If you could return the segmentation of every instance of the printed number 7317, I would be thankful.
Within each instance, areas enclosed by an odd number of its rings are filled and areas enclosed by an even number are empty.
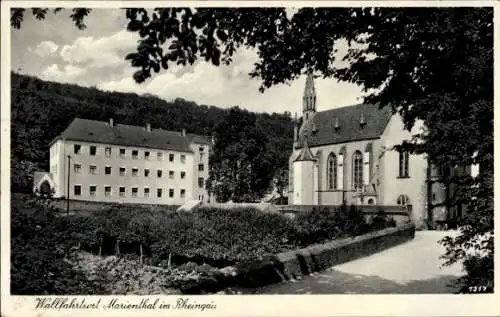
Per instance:
[[[487,286],[472,286],[468,287],[469,292],[476,293],[481,292],[485,292],[487,290]]]

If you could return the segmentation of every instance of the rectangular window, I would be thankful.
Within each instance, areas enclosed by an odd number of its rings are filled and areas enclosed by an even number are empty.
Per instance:
[[[204,186],[204,178],[198,178],[198,184],[199,188],[203,188]]]
[[[138,188],[136,187],[132,187],[132,197],[137,197],[138,192]]]
[[[74,195],[77,196],[81,196],[81,185],[75,185],[74,188]]]
[[[186,175],[186,172],[185,171],[181,171],[181,175],[180,173],[181,179],[184,179]]]
[[[106,198],[107,197],[111,196],[111,186],[105,186],[104,190]]]
[[[170,179],[174,179],[174,171],[169,171],[169,177]]]
[[[172,198],[174,197],[174,189],[169,189],[169,197]]]
[[[150,159],[150,152],[149,151],[145,151],[144,154],[145,159],[148,160]]]
[[[199,147],[199,160],[202,161],[204,156],[204,147]]]
[[[138,151],[137,150],[133,150],[132,153],[132,159],[138,159]]]
[[[119,190],[119,196],[121,197],[125,197],[125,187],[120,187]]]
[[[97,170],[96,166],[94,165],[90,165],[89,168],[89,173],[93,175],[95,175]]]
[[[74,147],[74,154],[80,154],[81,152],[81,145],[75,144]]]
[[[160,152],[157,153],[157,158],[159,161],[163,160],[163,154]]]
[[[150,173],[150,170],[146,168],[145,170],[144,168],[144,175],[145,177],[149,177]]]
[[[119,174],[120,172],[120,176],[125,176],[126,174],[126,169],[124,167],[120,167]]]
[[[185,155],[181,155],[180,159],[181,161],[181,163],[185,163],[186,159],[186,156]]]
[[[185,198],[185,189],[181,189],[180,192],[180,196],[181,198]]]
[[[399,177],[404,178],[410,177],[409,176],[409,153],[406,151],[403,151],[399,152]]]
[[[158,198],[162,197],[162,190],[163,189],[159,188],[157,190],[157,196]]]
[[[204,165],[203,164],[199,164],[198,166],[198,170],[200,171],[204,171]]]
[[[97,149],[96,146],[90,146],[90,154],[91,156],[95,156],[96,154]]]
[[[74,173],[80,173],[81,171],[81,164],[74,164]]]
[[[105,175],[111,175],[111,166],[106,166],[105,169]]]
[[[94,197],[96,193],[96,186],[89,186],[89,195],[92,197]]]
[[[126,156],[126,150],[124,149],[120,149],[119,152],[120,158],[125,158]]]
[[[174,162],[174,154],[169,154],[169,160],[170,162]]]
[[[146,187],[145,189],[144,187],[144,197],[149,197],[150,193],[150,189]]]
[[[138,175],[138,168],[132,168],[132,176],[137,177]]]
[[[162,170],[157,170],[157,177],[160,178],[162,177]]]
[[[105,156],[107,157],[111,157],[111,149],[110,147],[106,147],[105,150]]]

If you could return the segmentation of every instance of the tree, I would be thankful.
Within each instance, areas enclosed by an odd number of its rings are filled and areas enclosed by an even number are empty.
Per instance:
[[[235,200],[253,201],[261,197],[268,188],[272,177],[270,162],[266,159],[266,144],[268,139],[262,130],[258,129],[256,125],[256,114],[234,107],[229,112],[216,126],[214,130],[215,142],[212,155],[210,159],[211,165],[210,177],[212,190],[220,201]]]
[[[468,285],[477,285],[478,281],[491,286],[493,279],[493,14],[493,8],[474,7],[470,8],[302,8],[289,20],[284,8],[159,8],[149,11],[142,8],[126,9],[129,31],[136,32],[141,36],[136,52],[126,56],[132,66],[140,68],[134,75],[136,82],[142,82],[171,63],[192,64],[199,58],[217,65],[231,62],[231,57],[237,49],[243,46],[256,49],[259,59],[250,75],[262,79],[261,90],[276,84],[292,80],[309,70],[331,77],[361,85],[368,94],[364,101],[388,107],[401,114],[408,129],[419,119],[425,123],[426,129],[411,142],[405,142],[400,146],[413,152],[426,154],[433,165],[450,164],[453,168],[462,169],[475,163],[480,165],[479,175],[475,177],[461,173],[451,174],[445,181],[456,185],[456,192],[449,206],[467,202],[468,213],[459,223],[462,232],[458,237],[446,239],[448,263],[464,261],[470,279],[461,281]],[[335,43],[345,39],[350,47],[343,60],[348,66],[335,65]],[[13,26],[18,27],[22,12],[14,11]],[[471,263],[479,263],[481,268],[474,267]],[[474,249],[482,255],[473,255]]]

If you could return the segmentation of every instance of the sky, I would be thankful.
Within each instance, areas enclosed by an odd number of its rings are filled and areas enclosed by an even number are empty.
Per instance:
[[[280,113],[287,111],[301,115],[302,107],[302,98],[305,82],[305,76],[286,84],[274,86],[261,93],[258,90],[260,83],[259,79],[251,79],[248,74],[257,58],[256,52],[246,49],[240,49],[229,66],[221,66],[217,67],[203,61],[197,62],[191,66],[169,67],[141,84],[136,84],[131,76],[137,69],[132,67],[124,58],[127,54],[136,50],[138,34],[126,31],[127,20],[123,11],[119,9],[102,8],[93,10],[86,20],[86,30],[78,30],[69,18],[70,10],[62,11],[55,15],[50,13],[43,22],[35,20],[31,13],[26,15],[20,30],[11,29],[11,62],[13,71],[34,76],[51,81],[77,84],[83,86],[94,86],[102,90],[154,94],[166,100],[181,98],[201,104],[212,105],[225,108],[236,106],[257,112]],[[359,86],[330,79],[316,78],[315,83],[316,87],[318,111],[355,104],[361,101],[363,94]],[[341,44],[338,49],[345,52],[346,47]],[[287,14],[292,15],[295,9],[290,8]]]

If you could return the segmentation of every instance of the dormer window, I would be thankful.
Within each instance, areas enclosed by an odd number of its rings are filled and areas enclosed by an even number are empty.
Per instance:
[[[313,122],[312,129],[311,130],[313,134],[316,134],[318,130],[315,124]]]
[[[360,119],[360,126],[363,128],[366,124],[366,122],[363,114],[361,114]]]
[[[340,126],[338,117],[336,117],[334,123],[334,127],[336,131],[340,129]]]

